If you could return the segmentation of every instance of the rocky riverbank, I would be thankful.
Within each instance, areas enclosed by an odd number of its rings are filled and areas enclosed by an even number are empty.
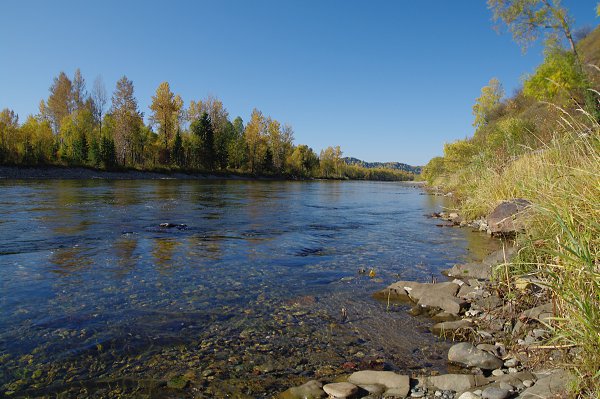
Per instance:
[[[525,200],[511,200],[501,204],[485,219],[474,221],[464,221],[456,214],[436,214],[431,216],[444,219],[448,226],[460,226],[479,229],[502,238],[503,247],[480,262],[456,265],[442,273],[450,278],[443,282],[422,283],[411,281],[399,281],[376,293],[374,297],[388,304],[399,301],[413,304],[410,314],[416,317],[429,317],[432,321],[431,332],[443,339],[461,341],[450,347],[446,357],[454,372],[440,375],[434,372],[409,375],[386,371],[362,370],[327,381],[312,380],[303,385],[291,388],[278,395],[279,399],[320,398],[424,398],[457,399],[564,398],[571,375],[559,367],[567,361],[578,357],[577,348],[551,345],[547,340],[551,336],[552,322],[556,310],[547,287],[533,275],[524,276],[510,282],[503,268],[518,251],[510,239],[522,229],[529,205]]]

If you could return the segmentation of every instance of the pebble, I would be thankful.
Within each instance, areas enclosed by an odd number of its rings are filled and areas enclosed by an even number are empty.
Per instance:
[[[509,368],[512,367],[516,367],[519,363],[518,359],[514,358],[509,358],[511,359],[507,359],[504,363],[504,366]]]
[[[415,391],[411,393],[410,397],[413,398],[423,398],[425,395],[426,394],[422,391]]]
[[[480,389],[473,391],[474,394],[480,397],[482,394],[482,390]]]
[[[481,398],[473,393],[469,392],[465,392],[459,396],[458,399],[479,399]]]
[[[515,367],[510,367],[508,370],[509,374],[513,374],[518,373],[518,369]]]
[[[531,380],[523,380],[522,382],[524,386],[528,388],[534,385],[534,382]]]
[[[492,371],[492,375],[496,376],[500,376],[504,375],[504,371],[500,369],[496,369]]]

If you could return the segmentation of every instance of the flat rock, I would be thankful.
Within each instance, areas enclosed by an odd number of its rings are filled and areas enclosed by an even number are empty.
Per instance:
[[[491,370],[499,368],[503,366],[502,360],[491,354],[477,348],[472,344],[467,342],[456,344],[451,347],[448,353],[448,360],[451,362],[463,365],[469,367],[476,367],[487,370]]]
[[[519,397],[522,399],[534,399],[556,397],[564,397],[569,382],[572,378],[568,371],[564,370],[555,370],[537,381],[534,385],[526,389]]]
[[[487,256],[480,262],[474,262],[463,264],[458,264],[449,269],[443,271],[443,274],[454,277],[465,279],[489,280],[492,276],[493,268],[500,264],[502,264],[511,259],[516,251],[516,247],[507,247],[493,252]]]
[[[504,399],[508,398],[511,394],[512,393],[508,390],[498,387],[488,387],[482,391],[482,396],[480,396],[484,399]]]
[[[327,384],[323,386],[323,390],[328,394],[330,398],[339,399],[343,399],[351,397],[358,392],[358,387],[352,383],[346,382],[341,382],[337,383],[333,383]]]
[[[374,385],[376,384],[385,386],[388,391],[392,389],[396,390],[401,393],[405,393],[400,397],[405,397],[408,395],[410,388],[410,381],[409,376],[397,374],[391,371],[384,371],[364,370],[355,372],[349,376],[348,381],[349,382],[356,385]]]
[[[438,389],[443,390],[451,390],[457,392],[465,391],[475,387],[484,385],[488,383],[488,381],[485,377],[478,375],[456,374],[446,374],[442,375],[428,377],[427,382]]]
[[[295,387],[290,388],[279,395],[277,399],[316,399],[325,397],[326,395],[322,388],[323,384],[320,382],[315,380],[311,380],[302,385]]]
[[[480,399],[480,396],[477,395],[473,393],[469,392],[464,392],[457,398],[460,399]]]
[[[461,329],[471,328],[473,324],[470,320],[464,319],[459,319],[461,320],[441,322],[433,325],[431,329],[432,333],[439,336],[451,334]]]
[[[551,302],[545,304],[523,311],[519,317],[522,321],[526,321],[528,319],[532,319],[537,320],[541,322],[550,322],[549,318],[553,317],[553,306]]]
[[[487,218],[488,229],[492,234],[499,235],[513,234],[524,230],[527,217],[530,213],[531,204],[528,200],[520,198],[507,201],[501,202],[492,212]]]

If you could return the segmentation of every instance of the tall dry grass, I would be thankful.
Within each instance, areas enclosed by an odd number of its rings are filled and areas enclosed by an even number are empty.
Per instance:
[[[519,257],[508,267],[513,276],[525,273],[535,273],[546,281],[556,302],[559,313],[553,325],[554,340],[557,345],[573,347],[573,355],[568,365],[579,377],[573,395],[589,398],[600,398],[600,125],[582,110],[575,117],[558,108],[556,112],[561,115],[555,139],[534,151],[529,151],[497,168],[488,158],[485,162],[474,161],[467,168],[445,177],[444,186],[456,192],[461,199],[460,210],[464,215],[473,218],[488,214],[500,201],[512,198],[526,198],[533,203],[533,212],[525,232],[517,238],[522,248]]]

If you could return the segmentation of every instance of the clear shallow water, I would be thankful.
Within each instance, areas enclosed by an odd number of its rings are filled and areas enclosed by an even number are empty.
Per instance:
[[[443,369],[446,365],[440,354],[445,344],[430,337],[427,321],[406,316],[406,305],[389,308],[371,298],[372,293],[401,278],[426,281],[454,263],[483,256],[493,244],[484,235],[464,229],[441,228],[423,215],[440,210],[443,200],[401,183],[349,182],[152,181],[91,181],[0,181],[0,393],[10,391],[20,394],[48,394],[86,384],[85,393],[111,394],[106,390],[120,385],[126,390],[144,380],[165,380],[184,373],[190,381],[186,394],[216,396],[223,394],[257,396],[258,392],[276,392],[292,380],[331,375],[354,367],[377,366],[401,370],[429,367]],[[153,385],[148,391],[153,396],[170,396],[170,391]],[[357,274],[359,268],[376,270],[376,279]],[[340,307],[348,308],[349,321],[340,324]],[[163,222],[188,225],[183,229],[158,227]],[[107,379],[113,381],[109,388],[102,385]]]

